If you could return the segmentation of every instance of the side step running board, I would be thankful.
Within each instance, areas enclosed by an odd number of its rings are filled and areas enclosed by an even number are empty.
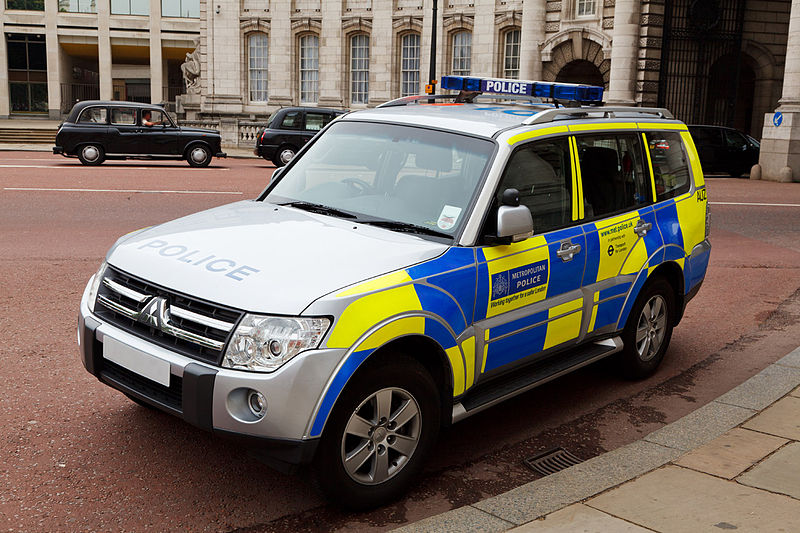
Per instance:
[[[453,410],[453,423],[457,422],[505,400],[553,380],[563,375],[616,353],[622,349],[623,343],[619,337],[614,337],[577,348],[573,351],[555,355],[543,361],[536,363],[512,373],[507,377],[502,377],[483,385],[479,385],[462,398],[461,402],[454,405]]]

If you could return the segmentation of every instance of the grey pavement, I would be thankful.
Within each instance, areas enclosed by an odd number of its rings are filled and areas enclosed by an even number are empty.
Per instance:
[[[722,530],[757,531],[800,531],[800,347],[745,382],[703,407],[631,444],[488,499],[413,523],[397,530],[406,533],[451,531],[514,532],[718,532]]]

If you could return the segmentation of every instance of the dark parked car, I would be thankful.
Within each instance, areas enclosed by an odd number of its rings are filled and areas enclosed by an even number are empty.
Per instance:
[[[98,165],[107,159],[143,158],[148,159],[185,159],[192,167],[206,167],[213,157],[226,157],[225,153],[221,151],[221,138],[219,132],[214,130],[176,126],[164,109],[156,105],[118,101],[84,101],[76,104],[59,128],[53,153],[78,158],[85,165]]]
[[[345,114],[344,110],[321,108],[289,107],[280,109],[272,114],[265,129],[258,134],[254,151],[255,154],[273,162],[276,166],[280,167],[288,163],[302,147],[322,129],[336,117]]]
[[[727,173],[734,177],[740,177],[750,172],[751,167],[758,162],[760,149],[760,142],[744,133],[732,128],[718,126],[690,125],[689,129],[695,143],[704,172],[709,173]]]

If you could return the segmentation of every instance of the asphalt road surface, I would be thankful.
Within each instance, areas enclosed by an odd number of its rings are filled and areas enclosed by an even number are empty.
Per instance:
[[[196,429],[171,416],[140,407],[84,371],[77,354],[75,331],[79,300],[86,282],[116,239],[127,232],[210,207],[255,196],[266,184],[273,168],[260,160],[215,160],[209,169],[191,169],[184,163],[119,162],[91,168],[70,160],[41,153],[1,152],[0,157],[0,327],[3,337],[0,353],[0,531],[325,531],[341,529],[387,530],[509,489],[536,478],[522,460],[559,446],[585,459],[629,443],[709,402],[800,344],[800,185],[717,178],[708,181],[713,223],[711,266],[700,294],[691,302],[659,372],[648,380],[631,383],[619,378],[610,364],[600,362],[472,417],[444,433],[418,486],[402,501],[367,514],[348,514],[330,507],[316,494],[307,474],[282,475],[257,462],[240,446]]]

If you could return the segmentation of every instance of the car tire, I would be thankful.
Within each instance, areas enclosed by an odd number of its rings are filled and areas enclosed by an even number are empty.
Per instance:
[[[212,157],[211,151],[207,146],[200,144],[196,144],[189,148],[186,153],[186,159],[189,165],[196,168],[201,168],[206,167],[210,164]]]
[[[102,164],[105,159],[104,149],[100,146],[95,144],[87,144],[82,146],[81,146],[78,152],[78,158],[83,165],[94,166]]]
[[[274,158],[272,160],[276,167],[281,167],[286,165],[296,156],[297,150],[294,146],[288,145],[282,145],[276,150]]]
[[[441,423],[441,411],[437,387],[428,371],[414,359],[399,354],[387,359],[381,359],[381,365],[369,364],[353,377],[338,400],[327,422],[314,461],[315,476],[318,486],[329,499],[340,506],[354,510],[366,510],[388,503],[402,496],[417,478],[427,456],[435,443]]]
[[[675,309],[675,294],[671,285],[663,278],[659,277],[647,283],[635,301],[622,335],[624,347],[617,359],[620,370],[625,377],[632,380],[643,379],[653,374],[663,359],[671,338],[676,314]]]

